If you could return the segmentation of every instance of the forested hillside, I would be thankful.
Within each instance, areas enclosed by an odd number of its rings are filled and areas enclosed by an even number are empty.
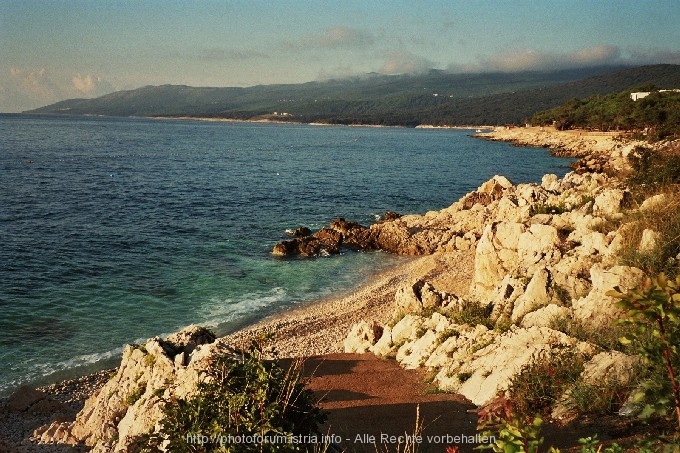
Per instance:
[[[642,99],[634,100],[630,97],[631,90],[607,95],[595,95],[582,99],[572,99],[563,105],[534,115],[531,119],[531,123],[543,125],[553,124],[560,130],[574,128],[595,129],[603,131],[618,130],[638,131],[648,135],[652,139],[661,139],[680,136],[680,91],[661,91],[657,86],[643,86],[633,91],[646,92],[651,93]]]
[[[375,74],[347,79],[291,85],[274,85],[243,88],[203,88],[167,85],[146,87],[134,90],[117,92],[94,99],[77,99],[64,101],[26,113],[125,116],[204,117],[250,120],[263,119],[298,122],[316,122],[334,124],[366,124],[411,126],[424,125],[478,125],[522,123],[537,112],[561,105],[570,99],[621,91],[630,87],[652,84],[664,88],[680,87],[680,65],[655,65],[626,69],[605,67],[548,72],[455,74],[433,70],[426,74],[389,76]]]

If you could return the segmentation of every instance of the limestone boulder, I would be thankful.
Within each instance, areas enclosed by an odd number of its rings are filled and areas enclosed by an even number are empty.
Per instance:
[[[561,253],[559,249],[561,242],[557,229],[550,225],[532,224],[529,229],[520,235],[517,248],[518,258],[521,266],[531,274],[539,267],[553,264],[561,259]]]
[[[418,338],[418,332],[427,318],[420,316],[411,314],[407,314],[396,324],[392,328],[391,335],[392,333],[392,342],[395,344],[402,344],[407,341],[411,341],[414,339]]]
[[[520,326],[524,328],[537,327],[550,327],[556,318],[564,318],[570,316],[570,309],[567,307],[554,304],[550,304],[546,306],[526,314],[522,319]]]
[[[669,202],[668,195],[661,193],[663,194],[658,194],[650,197],[644,200],[639,209],[640,211],[645,212],[657,210],[666,206]]]
[[[592,287],[588,294],[573,303],[573,313],[575,318],[585,322],[591,323],[596,326],[607,325],[621,316],[621,310],[615,305],[616,299],[610,297],[605,294],[618,285],[624,292],[639,285],[644,277],[644,272],[636,268],[624,266],[616,266],[608,268],[600,264],[596,264],[591,267],[590,272]]]
[[[155,338],[149,340],[143,345],[126,345],[121,362],[115,375],[97,392],[88,399],[74,422],[57,422],[38,428],[34,433],[34,437],[45,443],[77,441],[91,447],[93,452],[126,453],[136,437],[150,432],[162,416],[164,401],[160,396],[183,398],[195,391],[199,382],[203,380],[203,372],[214,355],[228,354],[232,351],[226,344],[215,340],[214,335],[201,328],[193,326],[165,339]]]
[[[519,323],[526,314],[549,304],[551,298],[549,294],[549,286],[550,274],[546,268],[540,268],[535,271],[523,294],[516,299],[511,315],[511,319],[513,323]]]
[[[642,253],[648,253],[652,252],[657,248],[661,234],[657,232],[650,229],[644,229],[642,233],[641,239],[638,247],[638,251]]]
[[[595,199],[593,210],[594,213],[600,213],[606,215],[611,215],[620,212],[624,198],[624,192],[620,189],[604,189]]]
[[[408,341],[397,350],[396,359],[400,364],[403,367],[407,369],[416,369],[423,365],[437,346],[437,335],[435,331],[428,329],[423,335],[412,341]]]
[[[440,388],[462,394],[475,404],[481,406],[486,405],[510,387],[511,380],[525,367],[550,354],[557,354],[566,349],[570,349],[579,353],[592,353],[592,347],[553,329],[535,326],[528,328],[514,328],[502,335],[496,337],[492,343],[472,353],[467,359],[459,361],[441,369],[435,378]]]
[[[361,322],[354,324],[343,342],[343,348],[345,353],[366,353],[380,340],[383,335],[383,327],[374,324],[370,324],[365,321],[361,321]]]
[[[514,307],[515,301],[524,294],[526,283],[519,279],[515,278],[510,275],[505,275],[503,279],[491,296],[490,301],[492,305],[492,310],[490,316],[490,320],[495,323],[506,322],[510,320]]]

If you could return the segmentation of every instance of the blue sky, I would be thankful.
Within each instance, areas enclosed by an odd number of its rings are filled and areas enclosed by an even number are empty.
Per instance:
[[[45,0],[0,0],[0,112],[18,111],[73,97],[93,97],[113,91],[167,83],[200,86],[246,86],[277,83],[295,83],[376,72],[388,74],[419,72],[432,68],[461,72],[539,70],[601,64],[680,63],[680,1],[663,1],[567,0],[495,1],[366,1],[275,1]]]

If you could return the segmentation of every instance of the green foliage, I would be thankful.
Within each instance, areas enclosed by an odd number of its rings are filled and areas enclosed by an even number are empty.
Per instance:
[[[630,329],[623,326],[596,326],[590,323],[581,321],[567,316],[558,316],[551,319],[549,327],[585,342],[591,343],[596,345],[607,351],[614,350],[618,350],[624,352],[628,352],[628,348],[623,345],[619,342],[619,338],[627,333]]]
[[[536,114],[530,119],[533,124],[549,125],[554,124],[558,129],[563,130],[576,128],[585,129],[595,129],[603,131],[616,130],[644,130],[650,140],[655,141],[674,136],[680,135],[680,93],[674,92],[653,92],[645,98],[635,101],[630,98],[630,93],[637,90],[629,89],[624,91],[606,95],[597,94],[581,99],[574,98],[562,105]]]
[[[128,406],[132,406],[133,405],[140,399],[144,392],[146,383],[145,385],[144,383],[129,393],[126,398],[125,401]]]
[[[200,384],[197,393],[187,399],[174,399],[166,403],[160,433],[149,436],[148,451],[157,451],[163,443],[167,443],[166,451],[181,452],[225,452],[229,451],[248,452],[278,452],[305,451],[310,444],[280,441],[271,444],[263,440],[264,436],[301,440],[310,439],[318,434],[318,425],[326,420],[326,415],[317,407],[312,391],[306,388],[300,373],[301,362],[295,362],[288,370],[271,361],[265,361],[260,344],[254,341],[250,348],[239,356],[225,355],[216,358],[206,373],[206,380]],[[230,436],[261,436],[262,442],[246,443],[230,443]]]
[[[606,380],[596,384],[588,384],[578,379],[569,389],[568,394],[568,404],[577,410],[579,414],[601,415],[614,414],[625,402],[629,394],[631,389],[613,380]]]
[[[647,279],[642,287],[623,293],[618,288],[606,294],[619,299],[617,305],[626,311],[626,316],[620,323],[633,326],[632,332],[619,340],[623,343],[633,345],[653,376],[665,375],[665,379],[648,379],[643,385],[642,390],[634,396],[636,401],[645,405],[640,416],[645,418],[655,415],[667,415],[670,410],[674,411],[677,419],[677,428],[680,432],[680,379],[678,374],[680,370],[680,276],[675,280],[669,280],[665,275],[661,274],[653,279]]]
[[[557,205],[543,204],[535,204],[531,206],[530,216],[540,214],[554,214],[558,215],[567,212],[571,211],[571,207],[568,206],[563,203]]]
[[[479,414],[478,429],[486,437],[496,439],[493,443],[479,445],[478,449],[489,449],[499,453],[538,453],[539,449],[543,443],[543,438],[539,436],[543,423],[541,415],[522,417],[516,415],[510,402],[504,398],[499,398],[481,410]],[[551,447],[548,451],[553,452],[560,451]]]
[[[455,324],[467,324],[471,326],[475,326],[480,324],[485,326],[489,329],[493,329],[494,326],[489,317],[493,308],[492,305],[483,305],[473,301],[469,301],[465,300],[461,305],[459,309],[449,313],[448,316]]]
[[[579,443],[582,445],[581,453],[622,453],[625,451],[623,447],[615,443],[603,449],[596,435],[588,437],[579,439]]]
[[[201,88],[182,86],[152,86],[114,93],[94,99],[77,99],[64,101],[32,111],[32,113],[85,114],[116,116],[146,116],[226,118],[246,120],[271,118],[274,111],[291,113],[287,116],[274,119],[301,123],[314,122],[333,124],[363,124],[413,126],[421,124],[454,125],[520,124],[536,112],[559,105],[573,98],[621,91],[635,84],[648,83],[674,88],[680,86],[680,68],[676,65],[655,65],[636,68],[585,68],[545,72],[455,74],[434,70],[419,75],[378,75],[300,84],[258,86],[243,88]]]
[[[541,415],[520,417],[514,411],[512,403],[501,397],[491,403],[480,411],[477,429],[484,436],[493,440],[488,444],[479,445],[476,449],[481,450],[489,449],[499,453],[539,453],[544,443],[544,438],[540,436],[543,423]],[[581,448],[580,453],[622,453],[627,450],[617,443],[613,443],[608,446],[603,445],[596,434],[591,436],[578,439]],[[645,440],[633,450],[638,453],[667,452],[677,453],[679,446],[674,441],[666,442]],[[549,453],[560,453],[559,449],[551,446],[544,450]]]
[[[557,351],[553,352],[542,353],[533,361],[522,369],[518,375],[512,380],[509,390],[516,412],[520,415],[527,416],[545,411],[558,401],[565,391],[573,385],[577,380],[584,367],[584,357],[569,351]]]
[[[672,184],[680,184],[680,153],[677,149],[669,147],[659,150],[652,150],[642,147],[637,147],[629,155],[629,162],[633,170],[631,174],[627,179],[628,186],[633,187],[644,187],[647,192]]]

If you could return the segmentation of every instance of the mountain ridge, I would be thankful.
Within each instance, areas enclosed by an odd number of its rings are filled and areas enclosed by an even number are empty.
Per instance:
[[[374,74],[298,84],[257,85],[250,87],[194,87],[186,85],[150,85],[132,90],[118,91],[94,99],[69,99],[23,113],[35,113],[118,116],[203,117],[247,120],[258,119],[273,119],[297,122],[320,122],[332,124],[378,124],[412,126],[423,124],[442,125],[468,125],[518,123],[539,111],[556,106],[572,98],[623,90],[637,85],[654,84],[666,88],[680,87],[680,65],[654,65],[637,67],[598,67],[544,72],[454,74],[434,69],[424,74],[387,76]]]

